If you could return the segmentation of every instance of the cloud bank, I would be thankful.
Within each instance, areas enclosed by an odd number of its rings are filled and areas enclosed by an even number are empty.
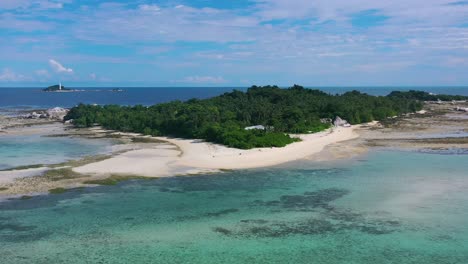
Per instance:
[[[468,66],[464,58],[468,58],[468,5],[466,1],[442,0],[383,1],[365,0],[244,0],[232,1],[164,0],[156,1],[142,0],[135,3],[118,0],[110,2],[55,0],[24,1],[20,0],[0,0],[0,67],[35,76],[34,71],[44,67],[43,62],[56,56],[80,69],[80,74],[54,60],[49,62],[54,74],[73,74],[78,78],[89,81],[92,73],[98,76],[112,76],[116,82],[150,85],[169,85],[176,82],[242,85],[246,79],[253,83],[286,85],[297,83],[310,85],[468,85]],[[208,76],[199,76],[200,71]]]
[[[189,76],[180,80],[176,80],[175,82],[180,83],[199,84],[220,84],[228,82],[222,77],[220,76],[212,77],[214,76]]]

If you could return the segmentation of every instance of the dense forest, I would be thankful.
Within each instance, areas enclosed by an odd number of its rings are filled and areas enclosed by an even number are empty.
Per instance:
[[[394,91],[389,94],[388,97],[392,97],[408,99],[424,101],[435,101],[442,100],[440,101],[464,100],[468,100],[468,96],[454,95],[434,94],[422,91],[419,91],[411,90],[409,91]]]
[[[297,140],[290,137],[287,133],[314,133],[329,128],[332,124],[324,120],[331,120],[338,116],[353,124],[368,122],[422,109],[422,103],[417,100],[394,96],[372,96],[356,91],[347,92],[341,95],[333,95],[317,90],[307,89],[301,86],[295,85],[284,90],[276,86],[253,86],[245,92],[236,90],[205,100],[192,99],[184,102],[176,101],[149,106],[125,106],[111,105],[101,106],[81,104],[71,109],[64,120],[73,120],[73,124],[78,127],[89,127],[95,125],[100,125],[107,129],[129,132],[134,132],[157,136],[172,136],[186,138],[198,138],[232,147],[245,149],[257,147],[282,147]],[[265,126],[264,130],[245,130],[245,127],[259,125]]]

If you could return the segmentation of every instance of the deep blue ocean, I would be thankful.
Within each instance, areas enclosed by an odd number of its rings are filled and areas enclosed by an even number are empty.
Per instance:
[[[140,105],[149,105],[176,100],[187,100],[193,98],[201,99],[216,96],[234,89],[241,90],[246,90],[246,87],[235,88],[231,87],[191,87],[179,88],[175,87],[133,88],[122,88],[124,92],[112,92],[112,88],[75,88],[83,91],[78,92],[54,93],[42,92],[40,88],[0,88],[0,114],[6,114],[20,110],[40,109],[54,107],[72,107],[80,103],[93,104],[97,104]],[[468,87],[370,87],[310,87],[308,88],[319,89],[332,94],[343,93],[347,91],[356,90],[374,95],[386,95],[392,91],[397,90],[411,90],[409,89],[422,90],[438,94],[449,94],[468,95]]]

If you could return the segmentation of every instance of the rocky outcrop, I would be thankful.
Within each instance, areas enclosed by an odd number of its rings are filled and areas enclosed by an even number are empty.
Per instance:
[[[468,112],[468,107],[465,108],[461,107],[456,107],[455,110],[457,111],[464,112]]]
[[[59,107],[55,107],[44,111],[35,111],[21,116],[22,118],[29,119],[41,119],[39,118],[46,119],[57,120],[62,121],[65,116],[68,112],[70,110],[63,108]]]
[[[55,107],[55,108],[48,109],[46,112],[49,118],[61,120],[63,120],[63,119],[68,112],[70,110],[63,108],[59,107]]]

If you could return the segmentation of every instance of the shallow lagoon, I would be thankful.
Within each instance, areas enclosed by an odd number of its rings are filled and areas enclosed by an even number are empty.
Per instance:
[[[79,189],[63,194],[37,197],[27,200],[13,200],[0,203],[0,253],[3,263],[322,263],[467,263],[468,257],[468,174],[468,155],[440,155],[404,152],[378,151],[357,160],[316,164],[305,160],[277,168],[230,172],[214,175],[125,182],[117,186]]]
[[[39,164],[54,164],[86,156],[101,154],[110,152],[113,140],[98,139],[100,140],[82,138],[60,137],[50,137],[39,134],[31,135],[18,136],[14,135],[4,135],[0,136],[0,170],[12,168],[20,166]]]

